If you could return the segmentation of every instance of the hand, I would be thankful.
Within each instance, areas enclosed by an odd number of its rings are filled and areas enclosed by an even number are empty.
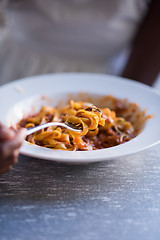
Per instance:
[[[12,128],[8,128],[0,123],[0,174],[2,174],[12,169],[13,164],[16,164],[18,161],[19,150],[21,146],[26,135],[26,131],[25,129],[21,129],[17,131],[13,130]]]

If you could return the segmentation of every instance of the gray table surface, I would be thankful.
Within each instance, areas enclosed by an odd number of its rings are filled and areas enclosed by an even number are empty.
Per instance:
[[[152,240],[160,239],[160,144],[152,148],[131,156],[109,161],[85,165],[73,165],[61,164],[50,161],[22,156],[19,157],[19,162],[9,173],[5,174],[0,177],[0,240],[27,240],[38,239],[73,240],[130,239],[154,239]]]

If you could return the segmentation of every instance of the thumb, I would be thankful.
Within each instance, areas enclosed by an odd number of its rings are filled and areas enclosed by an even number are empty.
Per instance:
[[[4,143],[3,149],[4,155],[5,157],[9,157],[13,152],[15,150],[20,148],[23,143],[24,140],[26,136],[26,129],[21,129],[19,130],[18,130],[13,139],[12,139],[8,141],[5,142],[7,143]]]
[[[14,131],[11,129],[0,123],[0,141],[3,141],[12,139],[15,135],[15,131]]]

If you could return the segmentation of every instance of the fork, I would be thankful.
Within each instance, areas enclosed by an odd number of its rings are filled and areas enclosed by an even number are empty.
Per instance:
[[[53,126],[59,126],[64,127],[72,131],[79,132],[82,130],[80,129],[79,129],[67,122],[63,123],[59,122],[48,122],[50,123],[46,123],[32,128],[30,128],[27,130],[27,134],[26,134],[27,136],[42,129]]]

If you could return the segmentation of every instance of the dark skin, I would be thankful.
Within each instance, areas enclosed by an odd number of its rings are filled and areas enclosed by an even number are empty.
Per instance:
[[[144,83],[151,86],[154,82],[160,71],[160,0],[152,0],[147,14],[144,19],[140,27],[134,40],[132,50],[125,68],[122,74],[123,77],[135,80]],[[0,123],[0,175],[10,170],[14,164],[18,162],[19,149],[22,144],[25,137],[25,131],[21,130],[16,132],[12,129],[7,128]]]
[[[148,85],[152,85],[154,82],[160,71],[160,1],[158,0],[152,0],[150,5],[149,10],[141,25],[133,43],[133,47],[130,56],[122,74],[123,77],[135,80],[144,83]]]

